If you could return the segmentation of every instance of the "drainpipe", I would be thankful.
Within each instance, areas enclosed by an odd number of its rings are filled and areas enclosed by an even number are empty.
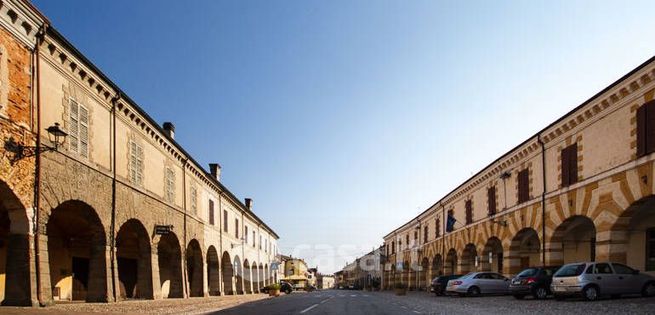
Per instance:
[[[545,214],[546,200],[545,202],[546,194],[546,166],[545,147],[545,143],[542,141],[540,133],[537,138],[538,142],[541,146],[542,164],[542,177],[543,189],[541,198],[542,218],[542,266],[545,266],[546,263],[545,258],[546,260],[545,238],[546,240],[545,221],[546,216]]]
[[[183,256],[183,263],[182,270],[183,268],[184,285],[187,294],[186,298],[190,297],[190,292],[189,281],[187,271],[188,273],[187,266],[187,257],[186,259],[188,247],[187,240],[187,213],[186,190],[186,171],[188,160],[186,157],[183,161],[183,167],[182,171],[183,179],[183,196],[184,226],[183,228],[184,232],[183,240],[184,238],[184,246],[185,248]]]
[[[112,198],[111,213],[110,236],[110,264],[112,284],[112,292],[114,301],[117,301],[117,297],[115,277],[116,270],[115,261],[115,250],[116,246],[115,241],[116,206],[116,130],[116,106],[121,97],[121,92],[119,91],[111,100],[112,106],[112,149],[111,147],[112,154]]]
[[[218,207],[217,207],[219,214],[219,244],[220,256],[219,261],[220,259],[219,266],[219,278],[221,281],[219,284],[219,288],[223,287],[219,295],[226,295],[226,289],[224,285],[225,281],[223,272],[225,272],[223,264],[223,245],[222,241],[223,237],[223,224],[222,220],[223,216],[222,211],[223,213],[222,206],[222,196],[223,192],[219,190],[218,197]]]
[[[39,238],[40,194],[40,178],[41,154],[40,150],[36,150],[35,161],[35,168],[34,203],[35,207],[34,214],[34,235],[35,275],[37,300],[40,306],[45,306],[46,302],[41,295],[41,272],[39,248]],[[34,52],[36,69],[35,68],[36,78],[35,82],[36,88],[36,126],[37,133],[36,142],[36,147],[41,148],[41,116],[40,73],[40,60],[39,56],[40,52],[39,48],[44,38],[47,26],[46,24],[43,24],[36,36],[36,43]]]
[[[441,203],[442,209],[443,230],[442,239],[442,247],[441,254],[442,252],[441,259],[442,259],[441,264],[442,274],[445,275],[446,254],[445,251],[445,238],[446,226],[447,222],[445,215],[445,205]]]

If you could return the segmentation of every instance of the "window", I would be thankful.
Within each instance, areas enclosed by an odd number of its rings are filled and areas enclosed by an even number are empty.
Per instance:
[[[262,247],[262,235],[260,235],[259,240],[259,248],[261,251]]]
[[[247,245],[248,241],[248,227],[246,224],[244,227],[244,237],[245,239],[244,241]]]
[[[268,244],[268,240],[266,239],[265,238],[264,251],[267,252]]]
[[[395,242],[392,242],[391,247],[391,253],[394,254],[395,252]]]
[[[70,99],[69,105],[70,109],[69,122],[69,133],[68,138],[69,146],[69,150],[79,154],[83,157],[88,157],[88,126],[89,120],[87,108],[82,105],[77,103],[74,99]]]
[[[472,199],[471,201],[470,199],[465,202],[466,216],[466,224],[470,224],[473,223],[473,216]]]
[[[613,273],[611,268],[609,264],[605,263],[598,263],[597,265],[596,263],[593,270],[594,274],[611,274]]]
[[[577,142],[565,148],[561,151],[561,179],[562,187],[566,187],[571,185],[577,182],[578,178],[577,153]]]
[[[655,152],[655,100],[646,103],[637,109],[637,157],[640,157],[650,153]]]
[[[633,274],[634,270],[631,268],[625,265],[617,263],[614,263],[612,264],[616,274]]]
[[[252,245],[254,249],[256,246],[256,232],[254,231],[252,231],[252,238],[253,242]]]
[[[235,219],[235,236],[238,240],[239,236],[239,221],[236,217]]]
[[[130,145],[129,178],[130,182],[137,186],[142,186],[143,182],[144,154],[143,147],[134,141],[130,141]],[[193,189],[192,192],[193,195]]]
[[[209,200],[208,207],[208,213],[209,223],[210,225],[214,225],[215,224],[214,213],[214,202],[211,200]]]
[[[227,210],[224,210],[223,213],[223,231],[227,233],[228,231],[228,214]]]
[[[646,256],[645,271],[655,271],[655,228],[649,228],[646,232]]]
[[[417,242],[418,238],[418,232],[416,231],[414,231],[414,241]]]
[[[529,199],[529,173],[528,169],[522,169],[518,174],[518,203],[522,203],[528,201]]]
[[[428,241],[428,236],[429,230],[428,226],[425,226],[424,229],[424,243],[427,243]]]
[[[409,246],[409,238],[410,240],[409,235],[408,233],[406,236],[406,245],[405,245],[407,249]]]
[[[166,200],[169,202],[173,203],[175,200],[175,174],[174,170],[170,167],[167,167],[165,172],[165,186]]]
[[[190,207],[191,211],[193,214],[197,214],[197,189],[195,186],[191,186],[190,189]]]
[[[440,235],[440,219],[438,218],[436,219],[435,238],[438,238]]]
[[[488,215],[492,216],[496,214],[496,190],[495,186],[488,188],[487,194],[488,196]]]

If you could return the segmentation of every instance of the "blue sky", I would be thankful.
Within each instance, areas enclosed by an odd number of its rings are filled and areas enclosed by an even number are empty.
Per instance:
[[[332,272],[382,242],[383,236],[419,213],[484,166],[655,54],[655,2],[651,1],[289,1],[74,1],[34,0],[56,28],[159,122],[174,121],[177,140],[201,163],[219,162],[223,167],[222,181],[238,196],[254,198],[254,211],[281,235],[280,246],[282,253],[297,253],[324,272]]]

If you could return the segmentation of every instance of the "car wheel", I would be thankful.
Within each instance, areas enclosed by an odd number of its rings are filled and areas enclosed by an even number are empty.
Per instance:
[[[641,292],[642,296],[647,297],[655,296],[655,282],[650,282],[645,285]]]
[[[481,293],[479,288],[475,286],[474,286],[468,289],[468,295],[471,296],[479,296]]]
[[[589,301],[593,301],[597,300],[600,294],[598,287],[594,286],[595,285],[592,285],[585,287],[582,292],[582,294],[585,299]]]
[[[539,286],[533,291],[533,295],[535,299],[545,299],[548,295],[548,291],[545,287],[541,286]]]
[[[520,294],[515,294],[517,295],[513,295],[515,299],[521,300],[524,299],[525,296]]]

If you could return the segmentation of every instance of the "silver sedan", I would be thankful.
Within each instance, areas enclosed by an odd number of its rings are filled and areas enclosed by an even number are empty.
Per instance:
[[[509,294],[509,279],[500,274],[492,272],[473,272],[456,279],[450,280],[447,285],[446,290],[446,294],[457,294],[461,296],[478,296],[484,294]]]

